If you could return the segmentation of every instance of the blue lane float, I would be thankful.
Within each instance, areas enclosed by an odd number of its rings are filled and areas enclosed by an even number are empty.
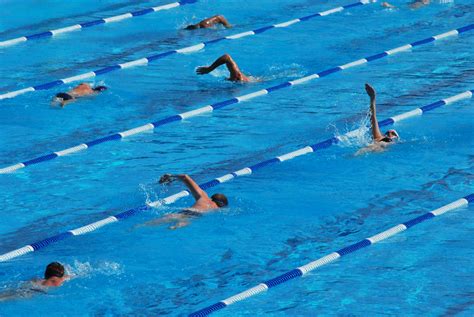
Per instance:
[[[186,189],[166,198],[149,203],[100,220],[90,224],[58,234],[54,236],[9,252],[0,255],[0,262],[2,262],[33,252],[70,237],[81,235],[94,231],[104,226],[127,219],[135,215],[150,209],[165,205],[171,204],[191,194]],[[306,146],[291,152],[272,158],[227,174],[204,183],[199,186],[205,190],[239,177],[250,175],[254,172],[265,167],[311,153],[325,149],[339,142],[341,138],[334,137],[315,144]],[[383,125],[389,125],[435,109],[433,107],[428,110],[422,111],[422,107],[401,114],[379,122],[379,126],[382,122],[387,122]],[[467,96],[472,97],[472,92],[468,91],[442,100],[445,105],[466,98]],[[416,217],[414,221],[405,223],[407,228],[427,219]],[[341,253],[350,253],[352,249],[340,249]],[[356,129],[345,134],[349,136],[360,129]],[[356,245],[351,248],[357,248],[361,245]]]
[[[425,221],[462,207],[465,207],[474,202],[474,193],[473,193],[434,210],[424,214],[416,218],[390,228],[384,231],[322,257],[305,265],[299,267],[265,282],[259,284],[240,293],[218,302],[188,315],[191,317],[204,317],[209,315],[228,306],[259,294],[266,291],[271,288],[305,275],[310,272],[335,261],[340,258],[384,240],[396,235]]]
[[[132,12],[125,13],[118,15],[87,22],[77,24],[44,32],[23,36],[16,38],[3,41],[0,41],[0,48],[12,46],[23,42],[45,38],[50,37],[54,37],[58,35],[67,33],[103,24],[108,24],[143,15],[164,10],[166,10],[197,2],[199,0],[182,0],[178,2],[174,2],[159,6],[142,9]]]
[[[250,100],[254,98],[267,95],[279,90],[301,84],[350,68],[362,65],[369,62],[366,58],[354,61],[297,79],[243,95],[209,105],[186,112],[172,116],[118,133],[107,136],[100,139],[87,142],[62,150],[44,155],[33,159],[8,166],[0,169],[0,174],[10,173],[28,166],[39,163],[44,162],[63,156],[78,152],[87,149],[91,144],[94,145],[116,140],[145,132],[156,128],[162,126],[214,111],[230,105]],[[435,108],[451,101],[451,98],[470,98],[472,94],[471,90],[458,95],[454,96],[423,107],[420,111],[427,111],[431,107]],[[408,50],[412,47],[410,43],[384,52],[384,56],[388,56]],[[430,37],[436,39],[440,39],[459,34],[461,28]],[[389,123],[384,121],[380,124],[385,125]]]
[[[252,31],[248,31],[228,36],[182,48],[161,53],[146,57],[115,65],[108,66],[101,69],[61,79],[57,79],[47,83],[39,84],[34,86],[0,94],[0,100],[12,98],[30,92],[41,90],[49,89],[53,87],[78,81],[81,81],[121,69],[125,69],[138,66],[148,65],[148,63],[176,54],[184,54],[191,53],[202,50],[204,47],[212,45],[223,40],[233,40],[242,38],[253,35],[260,34],[274,28],[280,28],[287,27],[299,22],[303,22],[310,19],[295,19],[277,24],[264,27]],[[311,18],[321,17],[336,13],[344,10],[370,3],[369,0],[362,0],[355,3],[338,7],[312,15]]]

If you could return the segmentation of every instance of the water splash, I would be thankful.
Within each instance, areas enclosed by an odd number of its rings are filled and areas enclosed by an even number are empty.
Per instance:
[[[341,141],[337,144],[342,147],[356,147],[358,148],[366,146],[372,143],[372,138],[370,134],[370,112],[367,112],[365,116],[360,121],[355,124],[350,128],[346,126],[345,130],[348,131],[341,134],[334,126],[335,132],[335,136]]]
[[[78,277],[84,278],[85,277],[91,277],[95,275],[107,275],[105,276],[119,275],[123,274],[124,271],[122,267],[119,263],[106,261],[102,261],[94,265],[89,262],[82,262],[75,260],[73,265],[66,264],[65,267],[68,273],[73,276],[77,278]]]
[[[268,81],[285,78],[285,79],[289,78],[289,79],[302,77],[306,75],[307,73],[306,69],[301,65],[296,63],[292,63],[287,65],[273,65],[269,66],[267,71],[263,75],[259,77],[260,81]]]
[[[144,194],[145,202],[147,205],[153,202],[158,200],[159,195],[158,195],[153,187],[149,184],[139,184],[140,189],[143,193]],[[162,189],[162,191],[164,190],[166,189]]]
[[[210,75],[214,77],[219,78],[223,77],[227,78],[229,77],[229,73],[227,69],[223,68],[218,68],[214,70],[211,72],[207,74]]]

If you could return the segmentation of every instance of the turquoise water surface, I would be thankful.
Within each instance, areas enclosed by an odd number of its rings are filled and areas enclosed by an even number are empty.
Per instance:
[[[368,141],[367,135],[257,172],[213,188],[209,193],[224,192],[231,205],[223,210],[192,221],[191,226],[175,231],[162,227],[134,229],[136,225],[193,204],[191,197],[168,206],[156,208],[86,235],[68,239],[0,265],[0,292],[41,275],[48,262],[62,261],[76,277],[62,287],[29,299],[0,302],[0,316],[118,315],[186,315],[362,239],[472,193],[474,182],[473,100],[467,99],[394,125],[402,140],[385,152],[358,156],[353,155]],[[156,183],[162,173],[188,173],[200,183],[366,125],[368,102],[363,83],[370,82],[378,91],[378,115],[381,120],[474,88],[474,33],[468,32],[300,85],[159,128],[152,132],[108,143],[71,155],[28,167],[11,174],[0,175],[0,199],[2,207],[0,254],[183,190],[178,183],[166,188]],[[388,10],[375,3],[233,41],[222,41],[193,54],[177,54],[153,63],[96,77],[88,82],[110,87],[98,96],[83,99],[62,109],[49,106],[53,94],[72,88],[72,84],[0,100],[0,168],[193,109],[282,83],[473,23],[474,5],[471,0],[456,0],[411,11],[405,1],[392,1],[399,9]],[[451,212],[275,289],[222,310],[215,316],[332,316],[454,316],[474,315],[473,206]],[[256,1],[204,0],[186,6],[0,49],[0,93],[27,87],[277,23],[350,3],[354,1],[264,0]],[[171,2],[169,1],[30,1],[8,1],[1,2],[0,41]],[[225,68],[203,77],[195,74],[196,67],[209,64],[224,53],[230,53],[244,73],[257,77],[259,82],[244,84],[227,82]],[[224,14],[235,28],[182,31],[183,26],[215,14]]]

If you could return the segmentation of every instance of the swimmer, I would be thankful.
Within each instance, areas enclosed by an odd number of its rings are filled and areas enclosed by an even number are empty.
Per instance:
[[[209,197],[205,191],[201,189],[197,183],[189,176],[185,174],[176,175],[166,174],[160,178],[159,184],[169,184],[176,180],[178,180],[184,183],[194,197],[195,201],[194,205],[179,212],[166,215],[158,219],[153,220],[137,226],[135,227],[160,225],[167,223],[176,223],[168,228],[170,229],[175,229],[187,226],[190,222],[190,219],[199,217],[206,213],[210,212],[228,205],[228,201],[225,195],[221,194],[215,194]]]
[[[43,294],[47,293],[47,289],[50,287],[60,287],[66,280],[70,279],[70,276],[65,274],[65,270],[63,265],[57,262],[51,262],[46,268],[44,275],[44,279],[36,279],[22,285],[16,289],[12,289],[5,292],[0,293],[0,302],[10,300],[31,298],[35,295],[43,293]]]
[[[396,7],[388,2],[382,2],[381,5],[382,7],[390,9],[395,9]]]
[[[370,112],[371,128],[373,143],[366,148],[361,150],[356,153],[361,154],[371,151],[381,151],[389,145],[399,138],[398,132],[392,129],[382,134],[379,127],[376,115],[376,92],[374,88],[368,84],[365,84],[365,89],[367,93],[370,98]]]
[[[409,5],[411,9],[418,9],[424,6],[426,6],[430,4],[430,0],[416,0]]]
[[[412,9],[418,9],[422,7],[430,4],[430,0],[416,0],[409,4],[409,7]],[[390,9],[394,9],[397,7],[387,2],[382,2],[381,5],[382,7]]]
[[[74,101],[80,97],[96,94],[100,92],[104,91],[108,88],[104,86],[97,86],[93,88],[87,83],[81,83],[73,89],[65,93],[63,92],[58,93],[53,99],[52,103],[59,102],[62,107],[66,106],[65,105]]]
[[[202,75],[207,74],[211,72],[218,67],[224,64],[226,65],[228,70],[229,70],[230,76],[228,79],[229,81],[242,82],[250,82],[250,79],[241,72],[238,66],[229,54],[225,54],[218,58],[212,65],[199,67],[196,69],[197,74]]]
[[[45,287],[57,287],[61,286],[66,280],[70,279],[70,276],[65,274],[65,269],[63,265],[58,262],[51,262],[46,268],[44,275],[44,279],[39,279],[34,281],[35,284]]]
[[[231,28],[232,27],[228,21],[226,20],[224,16],[220,15],[217,15],[210,18],[205,19],[196,24],[193,24],[186,27],[185,30],[191,30],[203,28],[209,28],[217,24],[221,24],[225,27],[227,28]]]

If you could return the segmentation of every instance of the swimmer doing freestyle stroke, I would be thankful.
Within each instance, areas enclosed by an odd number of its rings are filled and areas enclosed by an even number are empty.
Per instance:
[[[420,8],[424,6],[426,6],[430,4],[430,0],[416,0],[409,4],[409,6],[410,8],[415,10]],[[382,7],[390,9],[396,9],[396,6],[393,5],[388,2],[382,2],[381,5]]]
[[[199,187],[199,186],[189,175],[183,174],[176,175],[166,174],[160,178],[159,183],[162,184],[169,184],[176,180],[178,180],[184,183],[196,201],[190,208],[183,209],[182,211],[168,214],[158,219],[152,220],[140,225],[138,225],[134,228],[146,226],[154,226],[173,222],[176,223],[168,228],[170,229],[175,229],[187,226],[190,222],[190,219],[202,216],[202,215],[220,208],[226,207],[228,204],[227,196],[218,193],[209,197],[205,191]]]
[[[66,274],[65,268],[61,263],[57,262],[53,262],[48,264],[45,270],[43,279],[35,279],[29,282],[23,284],[17,288],[8,290],[0,293],[0,302],[10,300],[31,298],[35,295],[40,294],[46,294],[49,287],[60,287],[63,283],[71,278],[71,276]]]
[[[208,18],[205,19],[196,24],[192,24],[187,26],[184,30],[193,30],[203,28],[209,28],[217,24],[220,24],[227,28],[231,28],[232,26],[231,25],[226,19],[223,15],[215,15],[214,17]]]
[[[67,104],[76,101],[77,98],[96,94],[100,92],[104,91],[108,88],[104,86],[97,86],[93,88],[87,83],[82,83],[77,86],[71,90],[67,92],[61,92],[57,94],[52,100],[53,104],[59,102],[60,106],[63,107]]]

